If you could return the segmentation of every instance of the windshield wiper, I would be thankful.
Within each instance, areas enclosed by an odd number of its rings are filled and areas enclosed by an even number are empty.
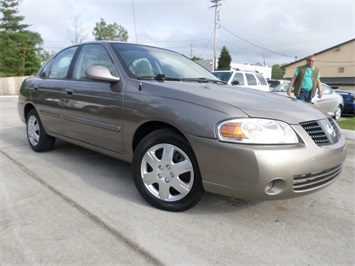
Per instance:
[[[140,80],[150,80],[165,81],[165,80],[168,81],[182,81],[180,80],[182,79],[168,76],[166,76],[163,74],[159,74],[155,76],[141,76],[137,78]]]
[[[158,74],[155,76],[141,76],[137,78],[140,80],[148,80],[167,81],[176,81],[195,82],[200,82],[205,83],[212,82],[218,84],[227,84],[227,82],[216,79],[209,79],[204,77],[196,78],[179,78],[167,76],[164,74]]]
[[[161,81],[167,80],[168,81],[181,81],[181,79],[179,78],[167,76],[164,74],[158,74],[155,78],[156,80]]]
[[[211,82],[218,84],[217,83],[227,84],[227,82],[219,80],[214,79],[210,79],[203,77],[199,78],[183,78],[182,81],[189,81],[202,82],[206,83]]]

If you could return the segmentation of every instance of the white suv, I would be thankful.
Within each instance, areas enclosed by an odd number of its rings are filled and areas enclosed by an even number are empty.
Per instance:
[[[270,89],[269,85],[267,81],[262,74],[254,72],[240,71],[226,70],[222,70],[224,71],[214,71],[212,72],[215,76],[221,80],[226,82],[231,85],[237,85],[242,87],[246,87],[254,89],[256,89],[264,91],[270,91]]]

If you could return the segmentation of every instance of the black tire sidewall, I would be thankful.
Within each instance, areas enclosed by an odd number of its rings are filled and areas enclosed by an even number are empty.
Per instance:
[[[46,134],[46,133],[43,126],[39,116],[36,110],[32,109],[33,110],[30,110],[27,116],[26,125],[26,131],[27,137],[29,144],[34,151],[39,152],[44,152],[49,150],[53,147],[55,140],[54,138]],[[39,126],[39,139],[38,144],[34,146],[30,141],[28,133],[28,126],[29,120],[31,116],[35,117]]]
[[[200,173],[196,158],[192,149],[188,142],[176,132],[169,129],[160,129],[149,134],[140,142],[135,151],[133,156],[132,165],[133,180],[137,189],[144,199],[154,207],[164,210],[177,212],[189,209],[196,205],[201,198],[204,192]],[[149,148],[162,143],[166,143],[174,145],[184,151],[192,163],[194,171],[194,181],[191,191],[182,199],[177,201],[171,202],[164,201],[157,198],[148,191],[143,182],[140,171],[143,157]]]

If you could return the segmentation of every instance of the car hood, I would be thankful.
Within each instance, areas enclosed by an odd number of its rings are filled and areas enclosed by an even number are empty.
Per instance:
[[[323,119],[329,116],[326,113],[312,104],[306,103],[293,98],[282,96],[269,92],[267,92],[235,86],[215,84],[211,83],[185,82],[169,82],[171,81],[160,82],[148,81],[144,90],[150,91],[149,87],[154,88],[155,93],[160,96],[189,102],[200,105],[227,113],[229,117],[238,116],[241,112],[236,113],[236,108],[240,110],[248,116],[256,118],[266,118],[284,121],[290,124],[299,124],[299,122]]]

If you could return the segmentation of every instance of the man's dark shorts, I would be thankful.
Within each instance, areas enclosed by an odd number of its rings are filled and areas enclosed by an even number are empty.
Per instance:
[[[311,91],[312,90],[308,91],[304,89],[301,89],[299,97],[296,98],[307,102],[311,102],[312,98],[311,97]]]

